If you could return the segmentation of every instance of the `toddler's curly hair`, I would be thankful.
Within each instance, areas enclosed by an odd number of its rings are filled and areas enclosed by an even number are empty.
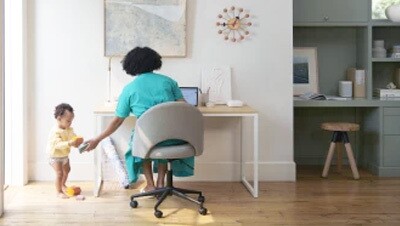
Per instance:
[[[57,117],[62,116],[63,116],[66,111],[68,111],[72,113],[73,113],[74,109],[69,104],[65,103],[62,103],[60,104],[55,107],[54,116],[57,120]]]

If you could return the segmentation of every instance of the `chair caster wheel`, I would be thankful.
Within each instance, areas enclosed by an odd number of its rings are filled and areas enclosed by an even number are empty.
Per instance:
[[[157,210],[154,212],[155,217],[160,218],[164,215],[163,214],[161,211]]]
[[[201,215],[206,215],[207,213],[207,209],[203,207],[200,207],[202,208],[198,208],[200,209],[198,210]]]
[[[205,201],[205,197],[201,195],[198,197],[198,201],[202,203]]]
[[[135,200],[132,200],[130,203],[131,208],[137,208],[138,204],[139,203]]]

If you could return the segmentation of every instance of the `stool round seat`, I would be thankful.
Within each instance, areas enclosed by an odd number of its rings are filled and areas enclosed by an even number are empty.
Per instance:
[[[327,123],[322,123],[321,126],[322,129],[328,131],[338,131],[345,132],[358,131],[360,127],[359,124],[354,123],[342,122],[325,122]]]
[[[337,160],[336,164],[339,172],[341,171],[342,161],[342,157],[341,150],[340,146],[337,146],[338,143],[343,143],[345,147],[351,169],[352,170],[354,179],[358,179],[360,178],[356,163],[352,149],[350,143],[349,137],[347,133],[353,131],[358,131],[360,128],[359,124],[354,123],[342,122],[326,122],[321,124],[321,128],[324,130],[333,132],[330,145],[324,166],[322,177],[327,177],[330,166],[333,156],[335,150],[337,147]]]

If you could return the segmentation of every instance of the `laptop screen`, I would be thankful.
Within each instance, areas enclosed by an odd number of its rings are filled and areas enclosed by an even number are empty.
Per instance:
[[[196,87],[180,87],[180,89],[186,102],[194,106],[197,106],[198,104],[198,88]]]

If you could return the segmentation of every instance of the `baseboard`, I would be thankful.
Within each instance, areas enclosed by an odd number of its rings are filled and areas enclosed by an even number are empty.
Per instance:
[[[196,162],[195,175],[191,177],[177,178],[174,180],[181,181],[202,181],[221,182],[240,181],[240,164],[235,162],[218,162],[208,163]],[[259,162],[259,181],[296,181],[296,164],[293,162]],[[94,165],[89,163],[73,163],[71,166],[71,172],[69,176],[69,180],[74,181],[89,181],[94,179]],[[48,163],[30,163],[30,171],[29,180],[42,181],[47,181],[54,180],[54,171]],[[246,166],[246,175],[250,180],[252,177],[252,164],[248,163]],[[110,172],[104,173],[110,176]]]
[[[380,177],[400,177],[400,167],[380,167],[376,165],[372,164],[368,164],[367,168],[374,174],[379,176]]]
[[[28,177],[30,181],[51,181],[55,179],[55,174],[53,169],[48,162],[29,162],[29,173]],[[94,176],[94,164],[92,163],[82,162],[84,163],[71,163],[71,171],[69,175],[68,180],[73,181],[89,181],[93,180]]]
[[[260,181],[292,181],[290,182],[296,181],[296,164],[293,160],[289,162],[260,162],[259,165],[259,177]]]
[[[399,177],[400,175],[400,167],[378,167],[379,171],[378,175],[381,177]]]

